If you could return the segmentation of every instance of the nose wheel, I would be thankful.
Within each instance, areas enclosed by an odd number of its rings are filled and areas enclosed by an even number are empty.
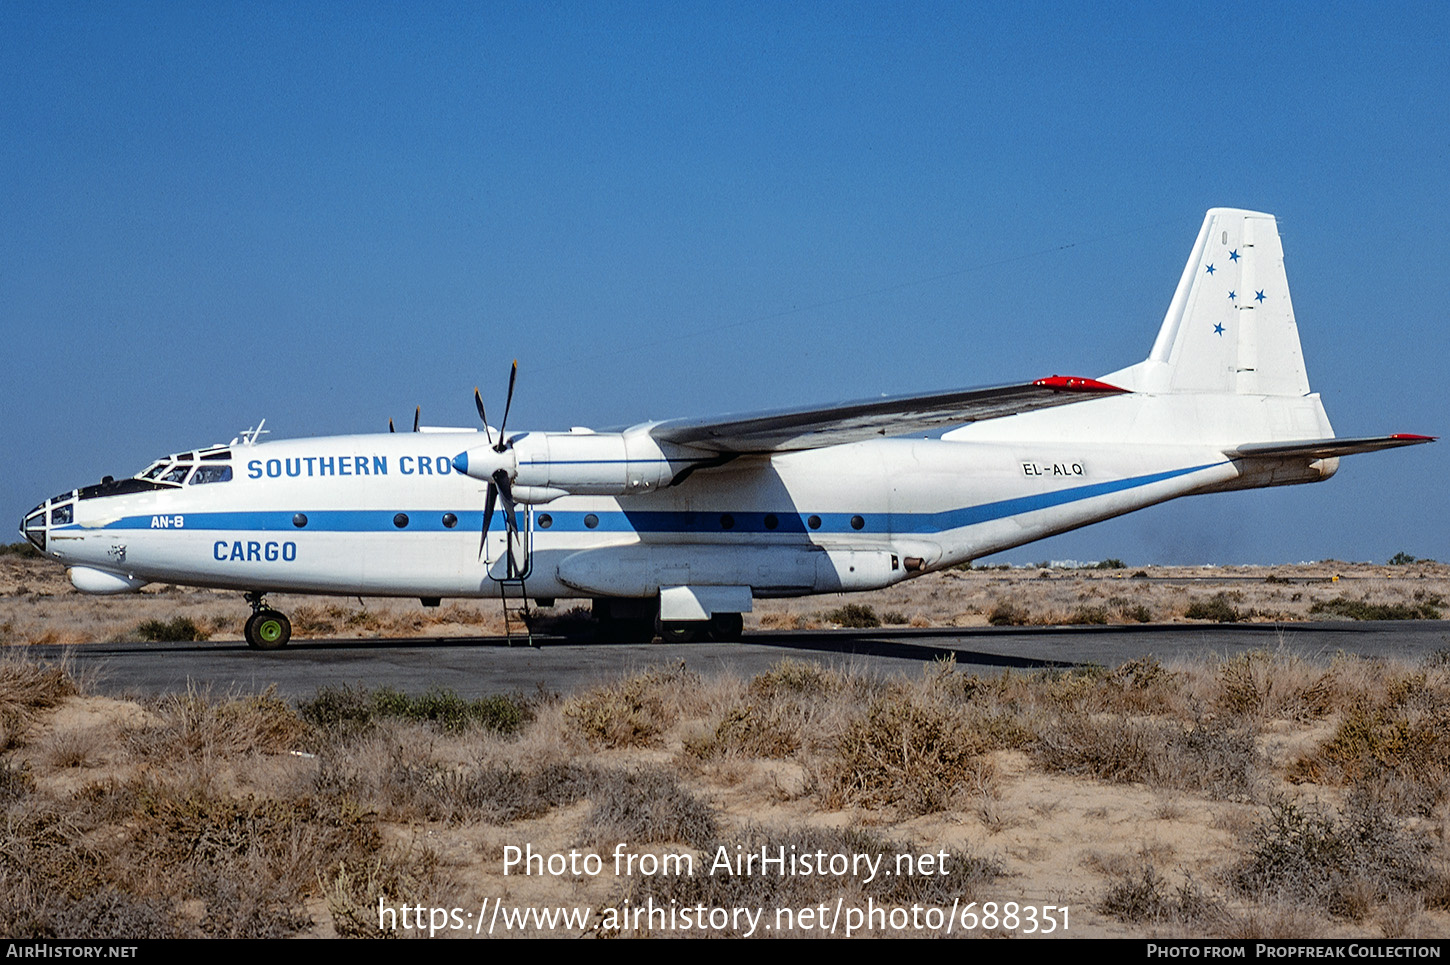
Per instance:
[[[261,650],[272,650],[284,647],[290,639],[291,631],[290,621],[286,615],[267,606],[261,593],[248,593],[245,598],[252,605],[254,613],[247,620],[244,627],[244,636],[249,647]]]

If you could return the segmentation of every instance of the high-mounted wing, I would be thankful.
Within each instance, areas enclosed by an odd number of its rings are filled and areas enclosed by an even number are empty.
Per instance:
[[[1411,434],[1396,434],[1387,436],[1334,438],[1241,445],[1233,449],[1225,450],[1225,454],[1232,458],[1324,458],[1369,452],[1436,441],[1436,437]]]
[[[920,433],[1125,392],[1126,390],[1093,379],[1054,376],[1023,384],[861,400],[820,407],[788,409],[704,419],[676,419],[657,423],[650,428],[650,435],[659,441],[720,453],[743,454],[790,451],[826,447],[877,438]]]

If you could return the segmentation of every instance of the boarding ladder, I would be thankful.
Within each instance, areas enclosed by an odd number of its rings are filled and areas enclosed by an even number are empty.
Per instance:
[[[524,578],[499,580],[502,607],[505,620],[505,635],[510,645],[514,642],[515,626],[521,626],[527,645],[534,646],[531,623],[532,615],[528,605]],[[511,586],[517,589],[517,596],[511,597],[510,590]]]

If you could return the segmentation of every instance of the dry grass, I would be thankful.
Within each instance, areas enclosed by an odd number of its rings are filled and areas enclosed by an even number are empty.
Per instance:
[[[1239,658],[1168,664],[1146,659],[1108,668],[977,677],[944,662],[911,679],[884,679],[797,658],[750,679],[655,668],[556,699],[533,698],[507,728],[490,715],[457,717],[444,697],[354,690],[321,694],[300,713],[271,694],[184,694],[138,706],[83,696],[65,670],[12,660],[0,669],[0,719],[14,722],[0,765],[0,929],[13,936],[203,936],[376,935],[376,902],[468,905],[506,893],[521,903],[569,902],[603,908],[644,900],[801,907],[836,900],[897,906],[1005,899],[1071,905],[1074,934],[1296,937],[1436,934],[1450,927],[1450,797],[1446,793],[1450,671],[1441,660],[1419,667],[1343,658],[1320,664],[1283,654],[1253,653]],[[952,877],[761,876],[757,875],[502,877],[501,854],[508,845],[608,854],[622,841],[633,850],[696,855],[785,847],[800,852],[948,853]]]
[[[562,714],[591,746],[618,748],[658,745],[664,733],[696,703],[701,690],[699,674],[684,670],[682,665],[678,670],[651,670],[641,675],[589,689],[565,701]]]
[[[152,722],[128,733],[126,739],[137,755],[153,763],[174,762],[202,759],[221,759],[250,754],[278,754],[301,749],[309,728],[291,706],[276,697],[274,688],[259,694],[214,699],[208,694],[195,690],[162,698],[154,703]]]
[[[718,821],[712,808],[683,785],[672,773],[657,767],[626,769],[617,768],[597,774],[587,792],[592,804],[582,832],[586,841],[604,847],[620,841],[645,844],[681,842],[702,847],[717,835]]]
[[[1214,721],[1199,721],[1186,725],[1179,721],[1079,715],[1061,715],[1042,729],[1034,754],[1043,767],[1117,783],[1141,783],[1154,787],[1203,792],[1216,801],[1250,799],[1263,764],[1251,732]]]
[[[1432,865],[1432,843],[1399,823],[1380,803],[1363,794],[1353,794],[1340,816],[1318,807],[1302,807],[1286,800],[1272,801],[1262,822],[1253,832],[1250,854],[1227,877],[1234,890],[1247,897],[1292,901],[1341,918],[1362,921],[1388,905],[1445,894],[1445,871]]]
[[[78,692],[78,685],[66,666],[41,664],[10,654],[0,659],[0,751],[24,745],[26,731],[41,712],[54,707],[67,697]]]
[[[731,687],[722,697],[723,706],[717,722],[708,734],[685,741],[688,751],[705,760],[728,754],[769,758],[787,758],[809,748],[821,746],[832,737],[841,718],[841,697],[852,697],[858,690],[858,682],[848,675],[807,662],[784,659],[769,671],[754,678],[745,688]]]
[[[156,705],[149,720],[127,734],[124,775],[92,781],[73,793],[51,775],[91,761],[97,750],[85,733],[55,729],[20,766],[25,780],[17,780],[14,759],[6,762],[5,846],[0,849],[0,929],[9,934],[42,937],[168,937],[185,936],[276,937],[293,934],[308,923],[305,902],[316,892],[316,876],[337,862],[361,862],[382,844],[375,822],[349,801],[304,795],[224,791],[224,772],[247,767],[246,759],[274,753],[294,742],[306,728],[294,712],[267,694],[215,702],[194,694]],[[165,771],[156,764],[192,764]]]
[[[1374,679],[1361,685],[1339,710],[1334,735],[1328,740],[1291,763],[1287,773],[1291,781],[1370,788],[1394,810],[1429,815],[1450,797],[1450,671],[1440,659],[1425,667],[1412,669],[1382,664],[1376,666]]]
[[[946,809],[962,790],[990,788],[993,766],[983,755],[986,745],[975,732],[961,708],[917,688],[900,685],[871,700],[864,714],[851,721],[824,766],[823,802],[829,807],[900,807],[908,814],[923,814]]]
[[[1168,928],[1178,933],[1213,931],[1228,921],[1224,902],[1215,896],[1190,874],[1185,874],[1182,881],[1174,888],[1153,863],[1146,862],[1132,872],[1120,874],[1110,886],[1100,903],[1099,909],[1108,916],[1127,923],[1152,926],[1158,929]]]
[[[342,738],[372,733],[383,721],[398,720],[426,722],[457,733],[474,727],[502,734],[514,734],[532,717],[545,697],[526,698],[522,695],[496,695],[467,700],[446,689],[434,688],[416,697],[386,687],[371,691],[360,685],[322,688],[313,698],[300,702],[298,709],[303,719],[327,732],[332,737]]]

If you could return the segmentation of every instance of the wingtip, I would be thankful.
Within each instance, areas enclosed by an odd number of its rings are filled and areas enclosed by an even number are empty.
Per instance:
[[[1439,437],[1418,434],[1402,433],[1391,434],[1391,438],[1398,440],[1403,440],[1414,443],[1425,443],[1437,441]]]

